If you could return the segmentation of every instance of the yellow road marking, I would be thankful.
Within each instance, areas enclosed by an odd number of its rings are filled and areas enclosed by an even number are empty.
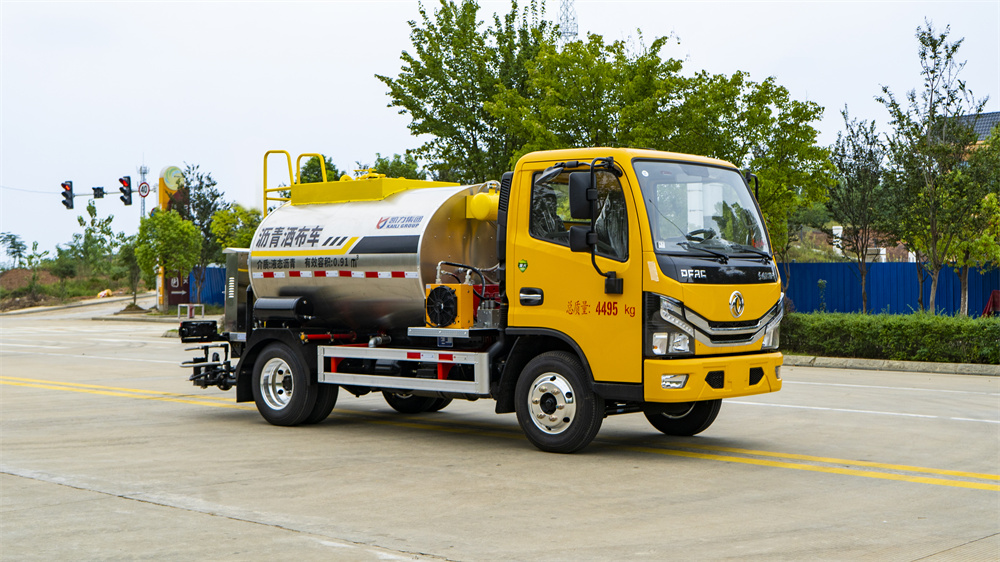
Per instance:
[[[798,470],[972,489],[1000,491],[998,484],[929,477],[833,466],[825,466],[673,449],[630,445],[619,440],[609,442],[621,449],[637,452]],[[76,392],[99,395],[132,398],[255,411],[255,406],[230,402],[231,398],[226,397],[206,396],[193,399],[183,394],[78,383],[60,382],[4,376],[0,376],[0,384],[23,387]],[[879,468],[904,472],[947,475],[973,479],[1000,480],[1000,475],[967,472],[816,456],[684,443],[683,448],[833,464]],[[520,434],[416,422],[380,419],[380,415],[357,411],[349,413],[341,411],[333,414],[343,417],[363,418],[375,424],[451,433],[520,439]]]

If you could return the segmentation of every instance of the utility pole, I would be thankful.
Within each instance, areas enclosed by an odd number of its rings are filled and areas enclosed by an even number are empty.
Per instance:
[[[140,175],[141,179],[140,184],[141,185],[146,183],[146,176],[149,170],[149,168],[143,163],[137,170]],[[143,218],[146,216],[145,203],[145,197],[140,197],[141,201],[141,206],[140,217]]]

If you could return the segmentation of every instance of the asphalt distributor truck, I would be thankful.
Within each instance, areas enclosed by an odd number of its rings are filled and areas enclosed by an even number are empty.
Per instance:
[[[685,437],[702,432],[715,421],[723,399],[780,390],[779,326],[783,313],[783,295],[767,232],[751,186],[757,178],[721,160],[648,150],[589,147],[527,154],[499,181],[470,186],[372,175],[313,183],[296,182],[289,153],[275,150],[265,155],[264,206],[281,203],[264,217],[248,249],[228,249],[224,328],[220,334],[214,321],[187,321],[179,329],[184,342],[199,342],[200,356],[182,365],[193,368],[192,382],[199,387],[235,388],[237,402],[253,402],[267,422],[283,426],[319,423],[330,414],[342,390],[357,396],[380,391],[391,408],[407,414],[440,410],[455,399],[493,398],[497,414],[514,412],[527,440],[543,451],[570,453],[591,443],[606,416],[642,412],[657,431]],[[289,187],[266,188],[267,158],[282,153],[288,162]]]

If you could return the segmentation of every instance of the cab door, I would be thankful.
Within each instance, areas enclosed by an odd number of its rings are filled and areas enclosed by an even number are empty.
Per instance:
[[[569,211],[568,171],[546,184],[534,184],[541,171],[555,162],[525,164],[513,180],[510,206],[513,212],[508,218],[508,273],[509,327],[536,329],[541,333],[557,332],[576,343],[583,352],[596,381],[642,383],[642,283],[640,231],[632,187],[624,173],[620,178],[608,170],[597,171],[598,207],[596,226],[598,237],[597,265],[604,271],[614,271],[623,281],[623,294],[605,294],[605,277],[595,271],[590,253],[572,252],[569,246],[569,228],[575,224],[589,225],[589,221],[573,221]]]

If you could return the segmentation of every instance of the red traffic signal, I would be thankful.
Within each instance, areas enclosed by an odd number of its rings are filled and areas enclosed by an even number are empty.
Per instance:
[[[120,200],[127,206],[132,204],[132,197],[131,180],[130,176],[125,176],[118,179],[122,186],[119,188],[122,194]]]
[[[70,210],[74,208],[74,203],[73,182],[68,180],[61,183],[63,200],[62,203],[66,208]]]

